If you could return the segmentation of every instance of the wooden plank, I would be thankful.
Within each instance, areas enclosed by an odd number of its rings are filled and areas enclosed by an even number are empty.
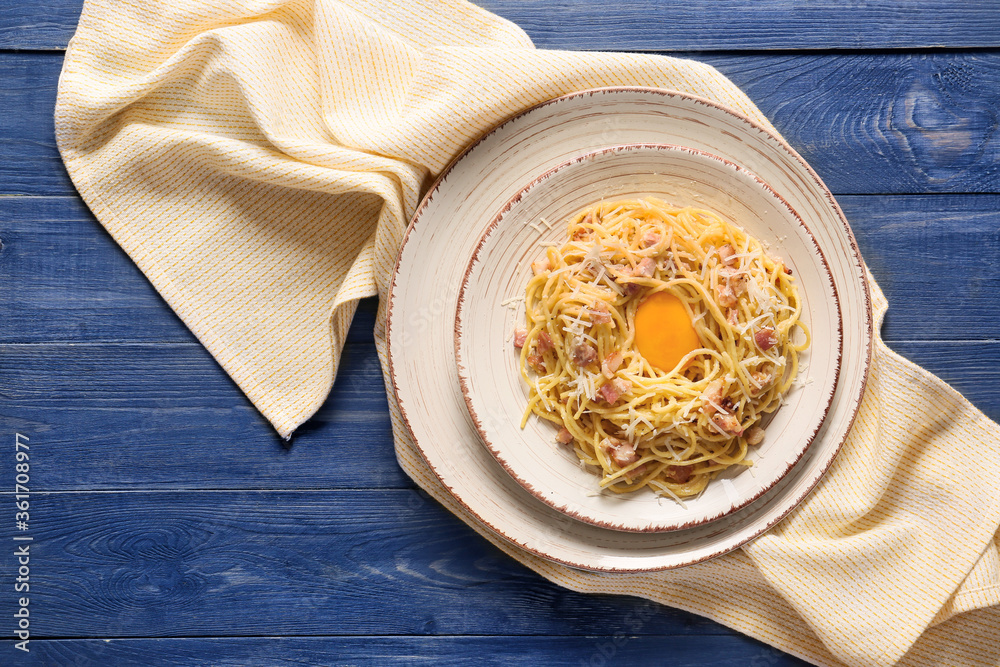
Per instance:
[[[296,434],[291,446],[284,442],[200,344],[159,345],[28,345],[0,346],[0,423],[7,433],[18,431],[30,437],[37,466],[32,478],[36,490],[88,489],[225,488],[409,488],[413,485],[396,464],[383,379],[373,343],[347,345],[339,376],[329,397],[317,414]]]
[[[1000,319],[995,316],[1000,283],[1000,200],[994,195],[972,196],[840,196],[838,200],[855,233],[862,255],[889,301],[889,309],[882,332],[884,339],[892,345],[902,341],[941,340],[1000,340]]]
[[[9,287],[0,294],[7,320],[2,337],[10,341],[38,342],[52,339],[75,342],[108,340],[195,342],[194,336],[159,296],[140,271],[100,224],[78,196],[53,198],[29,197],[10,197],[0,200],[0,274]]]
[[[413,491],[394,463],[378,365],[369,339],[374,300],[362,307],[365,328],[354,327],[340,380],[326,406],[288,451],[87,214],[64,220],[57,212],[13,231],[0,227],[0,312],[18,314],[11,342],[61,344],[0,346],[0,419],[6,428],[27,426],[42,449],[31,476],[41,489],[104,488],[387,488],[391,491],[38,494],[34,602],[38,636],[129,636],[173,634],[351,634],[355,637],[243,637],[127,640],[33,640],[32,664],[512,664],[639,664],[639,660],[685,665],[803,665],[799,661],[689,614],[661,609],[634,634],[626,619],[642,618],[649,605],[638,600],[576,594],[548,584],[502,555],[423,495]],[[706,53],[698,56],[717,65],[747,90],[838,192],[997,192],[994,54],[968,54],[747,59]],[[654,0],[631,0],[614,8],[517,0],[491,0],[482,4],[516,19],[543,47],[621,49],[893,48],[919,46],[996,46],[995,6],[943,6],[941,2],[873,3],[692,3],[667,8]],[[868,258],[894,304],[886,330],[897,349],[948,376],[996,419],[1000,411],[986,388],[996,386],[1000,357],[993,342],[928,344],[914,338],[996,337],[997,201],[897,204],[868,198],[844,203]],[[59,54],[1,54],[0,108],[18,110],[0,117],[0,191],[9,194],[72,194],[50,133]],[[43,8],[13,6],[0,15],[0,48],[62,48],[73,29],[80,2],[60,0]],[[82,341],[165,341],[167,345],[65,345]],[[385,632],[441,635],[477,632],[536,636],[384,636]],[[8,639],[0,651],[5,664],[19,656]],[[10,79],[4,66],[9,56],[24,65]],[[0,226],[10,205],[0,199]]]
[[[955,192],[1000,192],[1000,137],[995,110],[1000,107],[1000,53],[797,55],[736,56],[701,53],[694,58],[713,64],[744,89],[793,145],[805,157],[836,194]],[[0,194],[61,195],[75,193],[58,159],[52,125],[56,86],[62,60],[61,53],[0,53],[0,108],[19,110],[0,118]]]
[[[21,197],[4,199],[0,211],[0,276],[6,288],[0,291],[0,312],[5,313],[5,325],[0,331],[0,342],[194,342],[193,337],[77,197]],[[842,196],[838,198],[855,230],[863,254],[890,300],[890,312],[883,332],[886,340],[1000,339],[1000,319],[994,316],[1000,281],[1000,243],[1000,197],[993,195],[955,195],[945,196]],[[363,300],[347,340],[354,342],[371,342],[377,306],[376,299]]]
[[[678,3],[655,0],[626,0],[613,3],[536,0],[476,0],[478,4],[509,19],[524,29],[539,48],[641,51],[806,49],[880,49],[942,47],[997,46],[997,3],[991,2],[972,5],[916,0],[877,0],[873,2],[843,2],[836,0],[812,0],[806,4],[792,0],[706,0]]]
[[[706,638],[678,635],[645,636],[622,633],[618,635],[577,637],[287,637],[82,640],[31,640],[29,645],[32,664],[69,665],[114,665],[121,667],[225,665],[287,667],[342,665],[397,665],[439,667],[466,665],[506,667],[513,664],[542,665],[546,667],[615,665],[662,664],[667,656],[671,667],[744,667],[748,665],[775,667],[804,667],[809,664],[742,635],[711,635]],[[10,664],[18,664],[14,640],[0,642],[0,655],[14,658]]]
[[[718,68],[751,97],[787,140],[813,166],[835,194],[962,192],[996,192],[1000,183],[1000,135],[997,131],[996,109],[1000,106],[1000,91],[994,82],[1000,80],[1000,53],[923,53],[894,55],[785,55],[753,57],[706,55],[697,57]]]
[[[195,342],[195,337],[165,303],[139,270],[103,228],[78,196],[65,197],[0,197],[0,275],[6,288],[0,291],[0,310],[5,314],[5,325],[0,332],[0,342],[27,342],[60,341]],[[361,301],[347,339],[352,342],[371,341],[378,301],[373,298]]]
[[[83,5],[83,0],[53,0],[44,6],[28,3],[7,3],[0,15],[0,49],[37,50],[65,49],[76,28]]]
[[[880,0],[865,2],[766,0],[748,3],[737,0],[694,0],[683,3],[665,3],[654,0],[622,0],[614,4],[569,0],[476,0],[479,5],[520,25],[540,48],[612,50],[730,50],[852,48],[869,49],[947,47],[993,47],[999,43],[998,3],[993,0],[975,3],[954,3],[943,0]],[[75,29],[83,0],[57,0],[48,3],[11,6],[0,18],[0,49],[64,49]]]
[[[0,53],[0,109],[4,109],[0,116],[0,195],[52,193],[59,194],[75,194],[75,190],[64,168],[56,146],[53,118],[58,80],[63,58],[62,53]]]
[[[585,636],[617,634],[706,636],[734,634],[705,619],[635,598],[576,593],[546,581],[495,548],[435,502],[414,491],[328,491],[83,493],[31,494],[29,542],[29,607],[31,635],[39,638],[340,635],[543,635]],[[15,612],[13,592],[0,605],[7,619]],[[12,570],[8,568],[5,587],[13,591]]]
[[[286,448],[266,422],[199,345],[0,345],[0,429],[7,433],[20,432],[31,439],[33,455],[33,487],[39,491],[102,489],[275,489],[413,488],[395,462],[389,417],[379,364],[373,345],[353,344],[346,348],[341,373],[327,402]],[[971,343],[897,342],[892,346],[906,357],[939,375],[995,420],[1000,419],[1000,341]]]

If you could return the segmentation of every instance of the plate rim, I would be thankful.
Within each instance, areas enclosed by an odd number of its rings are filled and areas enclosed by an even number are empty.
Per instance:
[[[766,533],[800,505],[830,469],[856,423],[869,378],[875,349],[874,324],[871,288],[864,274],[866,268],[855,236],[841,208],[818,174],[784,138],[738,111],[704,97],[680,91],[648,86],[606,86],[581,90],[554,97],[530,106],[509,116],[485,131],[452,159],[431,183],[404,231],[396,256],[387,296],[385,333],[389,382],[402,421],[414,444],[414,448],[452,500],[464,509],[478,524],[503,541],[543,560],[586,571],[627,574],[672,570],[712,559],[730,553]],[[436,467],[428,459],[414,434],[405,403],[399,396],[399,378],[393,353],[393,319],[400,264],[407,244],[421,217],[447,179],[468,155],[487,139],[521,118],[542,108],[566,101],[606,93],[635,93],[682,99],[716,109],[734,117],[751,128],[771,138],[775,144],[801,166],[804,174],[817,184],[821,193],[845,232],[854,264],[862,270],[860,280],[865,312],[864,333],[866,341],[859,399],[851,408],[844,434],[825,463],[816,473],[816,480],[782,511],[768,516],[750,537],[701,558],[678,564],[631,567],[588,565],[548,554],[533,546],[519,543],[472,509],[466,501],[455,494]]]
[[[780,482],[802,458],[816,439],[828,417],[839,385],[844,348],[844,325],[839,293],[826,256],[809,227],[794,208],[764,180],[747,168],[729,159],[703,150],[676,144],[640,142],[606,146],[582,153],[549,168],[514,193],[487,225],[477,241],[464,270],[455,309],[454,334],[455,365],[464,402],[482,443],[504,470],[527,492],[556,511],[586,524],[610,530],[631,533],[659,533],[676,531],[703,525],[723,518],[753,503]],[[521,476],[517,468],[511,465],[502,452],[490,439],[475,408],[463,363],[462,342],[462,315],[466,302],[466,293],[472,273],[487,242],[513,207],[530,191],[558,172],[606,154],[619,154],[634,150],[649,150],[696,154],[714,161],[745,175],[780,203],[792,216],[808,237],[814,251],[819,257],[825,282],[832,292],[836,311],[836,349],[833,380],[819,419],[803,445],[796,448],[794,456],[784,461],[784,465],[770,483],[759,487],[755,493],[732,504],[730,508],[718,514],[708,515],[681,523],[654,524],[644,528],[636,528],[601,520],[559,505]]]

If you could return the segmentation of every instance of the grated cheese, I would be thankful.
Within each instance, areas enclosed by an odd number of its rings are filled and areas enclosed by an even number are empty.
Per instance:
[[[732,504],[735,505],[739,498],[738,492],[736,490],[734,483],[729,479],[725,478],[721,480],[723,489],[727,497]]]
[[[606,268],[603,264],[599,264],[599,271],[594,281],[595,283],[599,283],[605,278],[606,274]]]
[[[524,297],[513,297],[502,301],[500,305],[506,308],[512,308],[516,310],[524,300]]]
[[[680,505],[682,509],[686,510],[687,506],[684,501],[671,490],[665,486],[657,485],[661,492],[665,493],[673,500]]]
[[[702,265],[701,281],[703,282],[706,280],[707,274],[709,267],[709,260],[712,254],[716,252],[716,248],[712,245],[709,250],[706,254],[703,260]]]
[[[615,292],[620,295],[624,293],[622,288],[613,280],[609,276],[605,275],[603,278],[605,283]]]
[[[761,322],[768,318],[773,318],[772,313],[766,311],[763,315],[758,316],[744,324],[741,328],[740,333],[741,336],[746,334],[747,330],[757,326]]]
[[[708,425],[722,435],[729,437],[730,435],[714,422],[714,421],[710,419],[706,421]]]
[[[711,400],[712,399],[704,398],[705,402],[712,406],[717,412],[721,414],[727,415],[730,413],[718,404]]]
[[[746,252],[735,254],[732,258],[737,260],[741,260],[748,257],[751,261],[759,259],[761,257],[761,253],[758,251],[753,251],[751,252]]]
[[[526,226],[530,226],[533,230],[539,233],[541,233],[545,230],[539,226],[538,223],[532,222],[525,222]]]
[[[646,425],[650,433],[654,432],[655,430],[652,424],[645,416],[639,415],[639,421]]]
[[[533,382],[534,382],[535,389],[537,394],[541,399],[543,404],[547,410],[552,410],[552,405],[547,396],[547,395],[542,392],[539,382],[539,378],[536,377]]]

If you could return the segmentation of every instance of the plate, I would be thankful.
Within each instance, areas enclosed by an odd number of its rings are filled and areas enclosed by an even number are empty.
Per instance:
[[[458,157],[431,188],[406,231],[387,301],[389,379],[403,419],[420,454],[445,489],[485,528],[531,554],[573,567],[602,572],[645,572],[684,566],[724,554],[752,540],[777,523],[808,495],[834,460],[855,419],[872,358],[872,319],[864,266],[848,224],[832,196],[809,166],[784,142],[735,111],[703,99],[671,91],[643,88],[607,88],[581,92],[545,102],[500,124]],[[779,190],[812,231],[830,266],[844,324],[840,380],[823,428],[793,470],[755,502],[719,520],[683,530],[658,533],[630,533],[613,531],[573,520],[531,496],[512,479],[481,444],[459,388],[454,355],[454,314],[466,261],[492,218],[522,186],[554,166],[599,148],[631,143],[666,143],[687,146],[725,157],[746,167]]]
[[[473,422],[484,443],[500,464],[529,494],[569,517],[608,529],[637,532],[669,531],[699,525],[725,516],[753,502],[789,472],[815,438],[827,414],[836,389],[840,366],[842,325],[836,290],[823,253],[803,221],[779,194],[753,174],[733,162],[705,152],[675,145],[641,144],[607,148],[585,154],[548,171],[520,190],[487,227],[469,262],[459,294],[455,336],[458,379]],[[678,206],[691,205],[710,210],[741,227],[792,268],[804,306],[802,320],[813,334],[810,348],[800,357],[801,373],[785,397],[785,404],[767,419],[765,441],[747,455],[754,467],[733,466],[711,482],[700,495],[678,504],[647,489],[625,494],[600,489],[600,477],[594,470],[583,468],[573,450],[555,443],[556,425],[533,415],[523,429],[519,427],[530,395],[519,371],[520,351],[511,344],[513,329],[524,324],[524,289],[532,274],[531,263],[544,255],[544,242],[566,242],[565,223],[573,214],[603,199],[635,199],[650,195]]]

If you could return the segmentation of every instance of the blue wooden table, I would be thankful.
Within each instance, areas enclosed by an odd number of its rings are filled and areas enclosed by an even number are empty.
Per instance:
[[[540,664],[801,665],[801,661],[696,616],[628,598],[576,594],[551,585],[504,555],[414,487],[395,463],[386,401],[372,337],[375,301],[360,307],[333,393],[321,411],[286,446],[180,322],[80,201],[59,161],[51,126],[57,79],[81,0],[1,1],[0,8],[0,486],[0,539],[0,665],[235,664]],[[891,347],[943,377],[994,419],[1000,418],[1000,239],[1000,2],[792,0],[624,0],[482,0],[482,4],[521,25],[541,48],[636,50],[689,56],[715,65],[745,90],[833,190],[852,224],[867,263],[889,297],[890,311],[882,333]],[[16,433],[29,448],[30,516],[20,531],[15,518]],[[30,654],[16,649],[16,613],[20,596],[30,597]],[[29,593],[15,593],[19,567],[11,545],[30,543]]]

